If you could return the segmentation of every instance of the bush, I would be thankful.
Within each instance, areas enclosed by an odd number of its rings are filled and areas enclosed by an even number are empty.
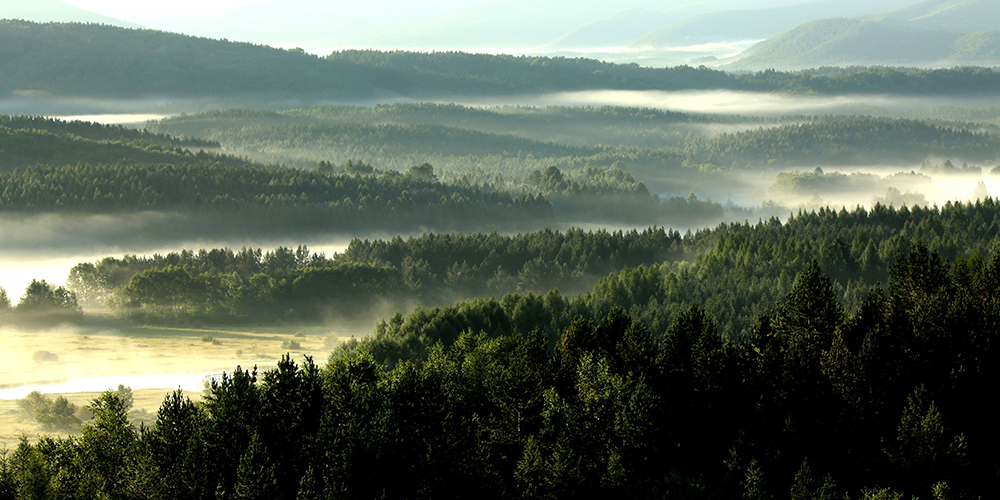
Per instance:
[[[22,411],[29,417],[35,420],[46,430],[78,430],[83,421],[76,415],[77,407],[69,402],[65,397],[59,396],[53,401],[38,391],[34,391],[18,402]]]
[[[59,356],[57,354],[47,351],[43,350],[39,350],[34,352],[32,356],[33,361],[38,362],[56,362],[59,360]]]
[[[281,348],[289,350],[301,350],[301,344],[297,341],[293,340],[289,340],[282,343]]]

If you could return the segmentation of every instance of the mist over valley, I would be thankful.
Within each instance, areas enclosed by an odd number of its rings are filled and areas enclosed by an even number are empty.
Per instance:
[[[995,56],[996,6],[986,0],[607,2],[453,0],[428,4],[388,0],[352,5],[311,1],[229,0],[194,6],[90,0],[0,1],[0,398],[0,500],[26,498],[620,498],[963,499],[996,497],[999,437],[987,396],[998,380],[1000,311],[1000,60]]]

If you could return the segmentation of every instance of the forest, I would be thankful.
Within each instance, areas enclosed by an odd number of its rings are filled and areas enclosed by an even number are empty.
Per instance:
[[[204,136],[220,143],[226,151],[266,161],[309,167],[319,161],[341,162],[360,158],[382,168],[404,169],[405,163],[419,157],[448,173],[460,171],[467,176],[470,163],[491,175],[516,180],[532,170],[555,166],[567,171],[587,166],[618,167],[645,177],[668,176],[676,185],[658,185],[665,190],[694,189],[714,179],[705,175],[721,169],[738,171],[799,166],[918,164],[930,155],[985,164],[998,162],[998,130],[974,123],[863,116],[794,116],[766,119],[742,116],[715,116],[608,107],[594,108],[503,108],[483,109],[451,105],[397,105],[372,108],[331,107],[275,112],[240,110],[183,115],[150,124],[150,128],[163,134]]]
[[[328,256],[303,246],[217,248],[104,258],[74,266],[64,287],[36,279],[15,306],[4,292],[0,313],[6,326],[43,329],[97,321],[186,327],[321,323],[346,319],[373,322],[371,334],[335,346],[326,364],[286,356],[276,369],[239,368],[212,382],[198,404],[179,390],[167,397],[149,425],[135,423],[123,392],[105,392],[82,411],[63,399],[32,396],[22,401],[43,429],[80,429],[80,434],[27,438],[0,458],[0,498],[275,498],[460,497],[531,498],[602,495],[702,498],[973,498],[998,492],[990,450],[998,435],[970,395],[992,383],[994,302],[1000,258],[1000,206],[984,192],[978,201],[926,205],[803,209],[785,218],[753,217],[752,209],[685,196],[653,195],[643,180],[649,173],[620,158],[669,155],[673,171],[716,177],[783,162],[806,167],[809,158],[871,159],[876,152],[925,158],[920,150],[988,159],[996,132],[969,124],[866,117],[787,117],[739,132],[685,138],[683,147],[643,150],[618,146],[598,149],[489,131],[516,122],[528,129],[558,131],[539,112],[598,131],[616,123],[758,125],[746,117],[646,113],[615,108],[484,111],[465,107],[420,105],[365,110],[349,107],[273,112],[238,111],[177,117],[202,129],[174,132],[159,122],[146,131],[27,117],[6,117],[0,210],[7,214],[182,212],[211,222],[217,235],[230,227],[260,235],[271,229],[286,235],[426,228],[410,238],[354,238],[344,250]],[[817,170],[776,172],[772,191],[800,194],[925,185],[940,175],[980,178],[988,169],[924,159],[909,172],[885,175]],[[245,149],[270,148],[289,140],[333,140],[330,150],[368,151],[368,161],[335,159],[321,151],[304,168],[247,159],[211,121],[245,119],[259,123],[239,131],[257,142]],[[646,228],[625,230],[541,229],[558,221],[628,221]],[[451,148],[473,168],[444,170],[418,161]],[[389,168],[373,153],[392,141],[400,147],[383,158],[413,155],[408,169]],[[473,159],[477,149],[515,161],[536,159],[513,171]],[[469,118],[464,128],[427,122],[439,113]],[[672,219],[701,227],[685,233],[651,224]],[[576,153],[611,162],[566,166]]]
[[[559,56],[330,48],[321,53],[137,28],[0,20],[0,112],[0,144],[0,335],[8,352],[0,353],[0,500],[95,499],[643,498],[782,500],[967,500],[1000,496],[1000,433],[985,396],[1000,379],[1000,156],[1000,69],[854,67],[738,73],[699,65],[659,67]],[[141,379],[168,377],[170,389]]]
[[[915,69],[895,68],[850,68],[787,72],[765,71],[738,75],[703,67],[652,68],[580,58],[495,55],[454,52],[423,53],[402,51],[342,50],[321,58],[299,49],[282,49],[248,43],[209,39],[152,30],[121,28],[99,24],[39,23],[5,19],[0,24],[0,70],[6,76],[0,84],[0,97],[80,97],[126,99],[157,98],[219,98],[234,102],[351,100],[377,97],[379,90],[410,97],[497,95],[601,89],[650,90],[721,89],[760,92],[790,92],[827,94],[896,93],[908,95],[996,95],[1000,73],[990,68]]]
[[[440,177],[429,163],[411,165],[403,171],[376,169],[362,161],[348,159],[334,168],[333,163],[322,159],[307,170],[257,162],[219,152],[216,142],[150,133],[126,132],[122,129],[20,117],[2,117],[6,124],[22,128],[0,127],[0,181],[4,187],[0,197],[0,213],[133,213],[149,211],[170,211],[191,214],[208,225],[232,226],[237,220],[246,220],[255,230],[294,233],[307,230],[342,231],[359,228],[401,230],[416,226],[440,231],[531,228],[557,221],[602,220],[646,224],[686,220],[717,222],[725,216],[720,204],[689,197],[660,198],[650,194],[643,184],[617,167],[589,167],[565,172],[553,166],[528,172],[521,178],[508,175],[508,181],[484,171]],[[337,134],[338,142],[358,145],[364,141],[350,134]],[[424,144],[428,138],[420,132],[410,138],[410,145]],[[454,143],[475,148],[478,143],[461,136]],[[395,156],[414,153],[401,150]]]
[[[725,338],[701,300],[683,306],[663,331],[652,330],[618,306],[593,320],[579,315],[550,335],[547,321],[566,305],[550,295],[524,300],[519,318],[506,324],[473,312],[492,308],[480,299],[438,318],[424,318],[422,325],[452,324],[452,332],[416,359],[387,366],[366,349],[342,350],[321,367],[308,358],[297,363],[286,357],[276,368],[263,373],[239,368],[210,385],[203,404],[194,404],[180,390],[165,398],[152,427],[138,429],[127,419],[128,402],[111,390],[88,406],[93,415],[79,437],[26,440],[2,458],[0,493],[79,498],[105,495],[117,498],[366,498],[376,495],[392,498],[559,498],[600,494],[634,498],[680,494],[687,498],[902,498],[902,494],[963,499],[996,494],[996,431],[983,392],[996,381],[995,324],[1000,255],[994,251],[950,258],[917,242],[894,256],[884,285],[867,286],[856,306],[844,308],[836,285],[816,258],[807,262],[781,298],[768,302],[739,338]],[[944,224],[941,213],[922,220]],[[909,216],[882,212],[886,221]],[[974,210],[960,206],[949,217]]]

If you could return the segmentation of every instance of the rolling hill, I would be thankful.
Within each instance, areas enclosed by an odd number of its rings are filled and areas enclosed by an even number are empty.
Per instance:
[[[913,6],[889,13],[883,22],[890,23],[907,24],[927,29],[932,29],[960,33],[970,33],[986,31],[1000,30],[1000,3],[993,0],[931,0]]]
[[[694,6],[682,6],[666,12],[653,10],[645,8],[630,8],[588,23],[575,29],[553,42],[542,46],[541,50],[564,50],[612,47],[624,47],[635,41],[636,37],[654,30],[682,18],[690,13]]]
[[[848,18],[821,19],[803,24],[753,46],[727,66],[734,69],[755,70],[771,68],[787,70],[824,66],[877,65],[900,65],[922,67],[948,67],[956,65],[1000,65],[1000,3],[988,0],[932,0],[911,7],[888,13]]]
[[[402,98],[431,100],[598,90],[737,90],[759,92],[784,91],[830,94],[872,92],[940,94],[997,93],[1000,71],[895,72],[854,70],[836,75],[774,72],[738,75],[715,70],[685,66],[648,68],[633,64],[611,64],[592,59],[476,54],[457,52],[341,51],[322,58],[301,51],[202,38],[159,31],[74,23],[36,23],[0,19],[0,110],[24,101],[37,106],[75,100],[92,104],[92,113],[104,109],[127,110],[149,105],[178,110],[204,109],[196,103],[222,100],[226,106],[287,109],[325,103],[381,102]],[[964,54],[990,51],[990,37],[978,36],[961,40]]]
[[[912,0],[885,0],[877,3],[864,0],[820,0],[811,2],[761,9],[724,10],[706,13],[673,22],[648,33],[629,45],[634,48],[659,48],[718,42],[731,42],[766,39],[803,23],[822,18],[863,15],[881,12],[888,8],[902,7],[910,4]]]

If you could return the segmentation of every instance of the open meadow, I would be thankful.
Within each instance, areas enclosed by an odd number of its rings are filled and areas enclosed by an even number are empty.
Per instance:
[[[32,440],[39,434],[64,435],[59,432],[44,431],[19,409],[18,401],[35,389],[52,398],[62,394],[71,403],[79,407],[85,406],[104,390],[116,388],[120,384],[133,389],[134,402],[132,418],[139,422],[152,422],[163,398],[173,390],[181,388],[194,400],[201,400],[201,391],[211,376],[232,371],[238,366],[248,369],[256,366],[259,373],[274,367],[283,355],[290,354],[298,364],[308,355],[318,363],[324,363],[332,348],[352,335],[364,334],[364,325],[352,325],[339,329],[319,325],[277,326],[236,326],[223,329],[155,326],[139,326],[113,327],[99,320],[84,326],[63,326],[42,332],[6,327],[0,331],[6,341],[0,357],[0,448],[13,449],[23,434]]]

